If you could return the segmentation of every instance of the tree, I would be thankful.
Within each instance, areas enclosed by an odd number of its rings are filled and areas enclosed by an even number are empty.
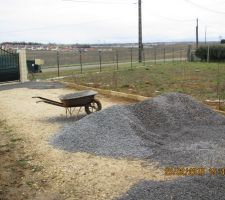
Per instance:
[[[222,39],[221,42],[221,44],[225,44],[225,39]]]

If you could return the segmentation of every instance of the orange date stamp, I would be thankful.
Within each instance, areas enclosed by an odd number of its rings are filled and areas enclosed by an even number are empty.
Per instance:
[[[214,168],[196,167],[166,167],[164,170],[165,177],[166,176],[203,176],[207,174],[214,176],[218,175],[225,176],[225,168]]]

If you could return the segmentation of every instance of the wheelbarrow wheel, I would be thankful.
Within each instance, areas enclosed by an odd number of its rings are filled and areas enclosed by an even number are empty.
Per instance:
[[[102,106],[99,100],[95,99],[93,99],[93,101],[89,104],[85,106],[85,110],[87,114],[90,114],[101,110],[102,108]]]

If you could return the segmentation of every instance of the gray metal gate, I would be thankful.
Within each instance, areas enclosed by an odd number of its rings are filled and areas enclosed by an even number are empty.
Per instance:
[[[19,55],[18,53],[14,53],[0,48],[0,82],[10,81],[19,80],[20,76],[19,71]]]

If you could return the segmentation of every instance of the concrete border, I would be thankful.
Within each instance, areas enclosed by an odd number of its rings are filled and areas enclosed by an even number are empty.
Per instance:
[[[102,89],[96,88],[80,85],[74,83],[70,83],[62,81],[59,82],[69,87],[74,87],[78,89],[85,90],[94,90],[100,93],[100,94],[114,96],[114,97],[118,97],[125,98],[137,101],[143,101],[151,98],[152,97],[147,97],[138,95],[130,94],[114,91]]]
[[[142,101],[150,99],[152,97],[147,97],[138,95],[130,94],[114,91],[102,89],[90,87],[77,84],[73,83],[63,82],[65,81],[61,81],[59,82],[69,87],[73,87],[82,90],[94,90],[99,92],[100,94],[107,95],[111,96],[124,98],[133,100],[138,101]],[[216,109],[211,109],[218,113],[225,115],[225,111],[218,110]],[[204,101],[201,102],[204,104]],[[58,82],[57,80],[56,82]]]
[[[225,115],[225,112],[220,110],[212,109],[215,111],[223,115]]]

